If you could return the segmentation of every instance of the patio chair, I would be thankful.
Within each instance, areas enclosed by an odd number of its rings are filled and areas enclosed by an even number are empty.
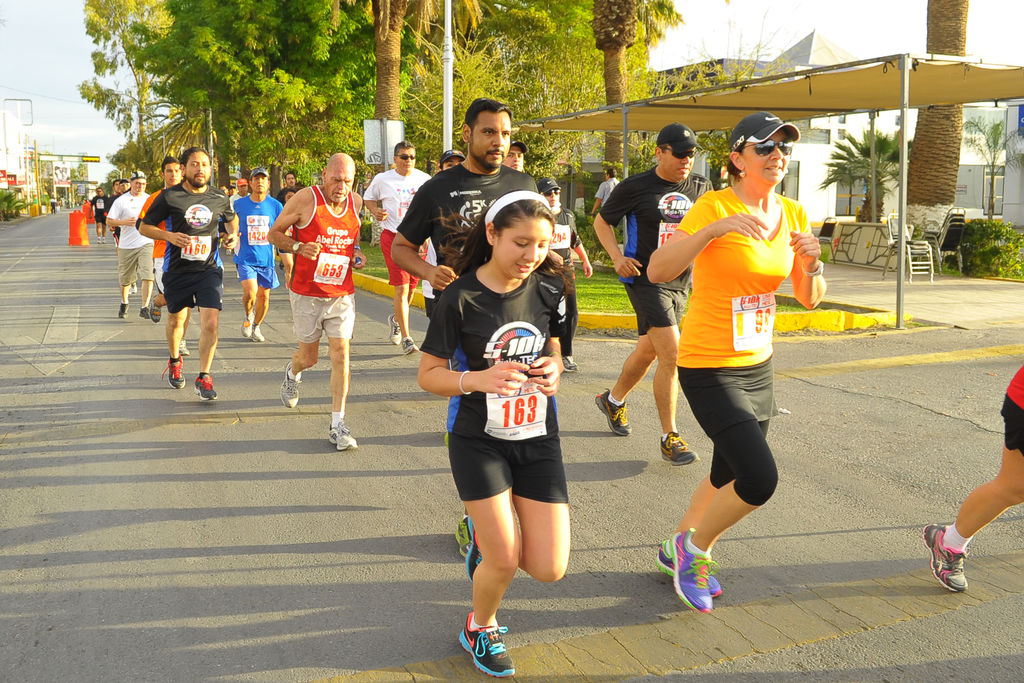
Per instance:
[[[834,233],[839,221],[834,217],[828,217],[824,219],[818,235],[819,243],[823,246],[827,244],[830,248],[830,252],[835,250]]]
[[[914,274],[922,275],[928,273],[930,282],[934,282],[934,266],[932,258],[932,248],[927,240],[911,240],[912,230],[908,223],[905,233],[905,253],[900,256],[898,242],[899,218],[896,213],[891,213],[886,220],[889,238],[887,256],[883,272],[883,280],[886,276],[891,259],[896,256],[906,259],[908,280],[912,283]]]
[[[960,247],[966,225],[965,209],[953,207],[949,210],[943,224],[942,235],[938,241],[937,252],[937,258],[941,264],[942,255],[955,252],[959,274],[962,274],[962,255]]]

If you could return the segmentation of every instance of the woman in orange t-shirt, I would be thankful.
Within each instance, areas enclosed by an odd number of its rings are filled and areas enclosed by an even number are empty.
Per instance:
[[[652,282],[670,280],[693,264],[693,290],[681,333],[677,362],[680,385],[699,424],[715,445],[709,476],[699,484],[673,537],[662,544],[657,562],[663,571],[673,575],[676,594],[689,608],[707,613],[721,590],[710,555],[714,543],[728,529],[771,497],[779,480],[774,458],[766,440],[769,419],[775,411],[773,394],[772,335],[775,312],[774,293],[783,280],[791,276],[796,298],[808,309],[818,305],[826,292],[819,243],[810,231],[804,209],[796,202],[776,194],[775,189],[785,176],[794,142],[801,136],[796,127],[765,111],[744,117],[732,132],[729,168],[733,186],[701,196],[682,221],[673,237],[652,255],[647,274]]]

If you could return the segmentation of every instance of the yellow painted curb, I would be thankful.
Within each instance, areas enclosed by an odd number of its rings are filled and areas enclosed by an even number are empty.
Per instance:
[[[836,332],[882,326],[895,327],[897,314],[883,311],[859,313],[830,309],[810,311],[803,313],[778,313],[775,319],[775,331],[788,332],[808,329]],[[580,311],[578,326],[587,329],[618,329],[637,330],[635,314],[623,314],[586,312]],[[384,279],[360,273],[353,272],[353,279],[355,286],[361,289],[390,298],[394,297],[394,287]],[[413,306],[423,309],[425,305],[422,293],[418,288],[412,300]],[[912,316],[904,314],[904,322],[912,322]]]

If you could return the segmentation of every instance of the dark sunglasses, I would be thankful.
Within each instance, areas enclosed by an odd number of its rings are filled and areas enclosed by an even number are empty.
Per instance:
[[[777,141],[769,139],[758,143],[752,143],[752,147],[758,156],[768,156],[777,148],[782,155],[789,156],[793,153],[794,143],[791,141]]]
[[[545,197],[546,196],[557,194],[560,194],[560,189],[553,189],[547,191],[543,193]]]
[[[414,155],[404,154],[400,154],[396,156],[402,160],[415,160],[416,156]]]
[[[668,146],[660,148],[665,152],[670,153],[674,158],[678,159],[695,158],[697,151],[697,147],[691,148],[684,152],[677,152]]]

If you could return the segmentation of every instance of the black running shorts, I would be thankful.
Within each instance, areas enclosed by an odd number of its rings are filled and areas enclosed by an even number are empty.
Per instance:
[[[484,438],[472,438],[449,433],[449,459],[454,480],[461,500],[466,501],[482,500],[499,494],[511,488],[513,495],[546,503],[568,503],[567,485],[558,435],[518,442]]]
[[[168,313],[173,314],[194,306],[222,310],[223,286],[223,271],[219,268],[195,272],[177,273],[165,272],[163,276],[164,295],[167,302]]]
[[[1004,419],[1004,443],[1007,449],[1012,450],[1018,450],[1024,452],[1024,410],[1019,406],[1007,395],[1005,398],[1001,413]]]
[[[666,289],[661,287],[648,285],[624,284],[628,298],[636,314],[638,334],[642,336],[652,327],[678,327],[684,313],[686,301],[686,294],[682,291]]]

